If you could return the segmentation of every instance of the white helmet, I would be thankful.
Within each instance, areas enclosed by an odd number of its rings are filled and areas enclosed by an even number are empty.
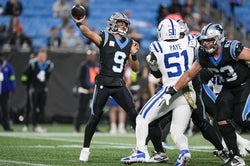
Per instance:
[[[206,49],[205,47],[205,51],[208,53],[213,53],[220,45],[221,47],[221,44],[225,39],[223,27],[219,24],[217,24],[209,23],[209,24],[203,27],[201,31],[201,33],[199,39],[201,41],[201,45],[203,45],[203,41],[206,40],[214,40],[214,45],[212,48]]]
[[[110,17],[107,22],[107,30],[112,33],[117,33],[123,36],[125,36],[127,33],[129,28],[130,22],[128,18],[125,14],[117,12],[112,15]],[[126,23],[127,25],[126,29],[124,30],[123,30],[119,28],[118,29],[117,22],[120,21],[121,21]]]
[[[176,39],[179,39],[180,35],[180,27],[176,20],[170,19],[165,19],[163,20],[159,23],[157,31],[158,35],[158,40],[160,41]]]
[[[182,33],[184,35],[188,35],[189,33],[189,29],[187,24],[182,20],[177,20],[178,24],[179,22],[180,29],[180,33]]]

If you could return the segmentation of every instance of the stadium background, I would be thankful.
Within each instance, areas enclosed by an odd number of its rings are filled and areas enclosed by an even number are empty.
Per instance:
[[[55,69],[50,81],[49,82],[49,87],[48,100],[46,110],[47,121],[53,121],[71,122],[76,113],[77,107],[77,100],[73,95],[72,90],[76,77],[76,72],[79,64],[85,55],[84,49],[76,51],[62,49],[56,52],[50,51],[49,53],[49,57],[55,64]],[[144,56],[147,52],[147,48],[152,41],[156,39],[156,24],[157,10],[160,4],[165,4],[169,6],[172,0],[107,0],[89,0],[88,5],[90,13],[88,20],[91,27],[95,27],[98,31],[105,29],[107,18],[116,11],[122,12],[126,10],[130,10],[132,19],[141,20],[151,23],[154,27],[137,27],[137,31],[143,35],[144,37],[141,43],[140,59],[143,60]],[[61,24],[61,20],[57,18],[53,17],[52,5],[57,0],[41,0],[37,1],[29,0],[20,0],[23,5],[23,13],[18,17],[23,26],[24,33],[31,37],[33,41],[33,46],[37,48],[46,46],[49,29],[54,26]],[[235,39],[242,41],[246,46],[250,46],[249,38],[250,28],[250,19],[249,14],[250,0],[243,0],[243,5],[239,7],[236,7],[234,17],[232,14],[227,0],[206,0],[201,3],[206,3],[207,9],[211,16],[212,21],[224,25],[225,29],[233,33],[234,33]],[[25,103],[25,88],[20,82],[20,76],[30,56],[30,52],[14,51],[6,49],[5,51],[9,60],[15,68],[17,81],[17,90],[11,102],[11,109],[14,117],[22,111],[21,109]],[[0,16],[0,24],[4,24],[8,27],[11,16]],[[194,0],[195,4],[199,6],[202,1]],[[1,4],[5,5],[8,0],[0,0]],[[185,0],[180,0],[181,5],[185,3]],[[71,21],[73,25],[75,24]],[[75,25],[76,30],[78,31]]]

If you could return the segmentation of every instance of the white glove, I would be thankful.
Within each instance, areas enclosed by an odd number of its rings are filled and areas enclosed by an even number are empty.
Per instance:
[[[146,60],[149,66],[152,71],[157,71],[158,69],[158,65],[156,60],[152,59],[150,54],[146,56]]]
[[[172,96],[170,94],[166,93],[163,97],[166,103],[166,105],[169,105],[169,102]]]
[[[169,102],[172,96],[177,93],[177,90],[172,86],[170,86],[167,90],[163,97],[165,99],[166,103],[166,105],[169,105]]]

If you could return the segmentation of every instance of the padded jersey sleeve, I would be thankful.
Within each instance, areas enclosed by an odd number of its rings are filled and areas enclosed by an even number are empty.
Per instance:
[[[107,42],[108,38],[108,32],[106,31],[101,31],[99,34],[102,39],[102,41],[99,47],[100,49],[100,47],[104,47]]]
[[[233,40],[230,44],[230,54],[233,59],[236,59],[237,57],[242,51],[244,47],[244,45],[240,42],[236,40]]]
[[[151,43],[149,47],[150,52],[158,52],[162,53],[163,51],[162,47],[161,46],[158,41],[155,41]]]
[[[203,47],[199,46],[200,47],[195,47],[195,52],[194,50],[195,57],[194,55],[196,61],[197,60],[199,63],[200,61],[199,62],[200,58],[198,57],[202,56],[205,56],[206,53]]]

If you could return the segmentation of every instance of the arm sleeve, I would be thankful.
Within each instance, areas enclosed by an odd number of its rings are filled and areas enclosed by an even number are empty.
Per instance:
[[[108,35],[109,35],[107,31],[101,31],[99,35],[101,36],[102,40],[101,44],[100,44],[99,48],[104,46],[106,43],[108,39]]]

